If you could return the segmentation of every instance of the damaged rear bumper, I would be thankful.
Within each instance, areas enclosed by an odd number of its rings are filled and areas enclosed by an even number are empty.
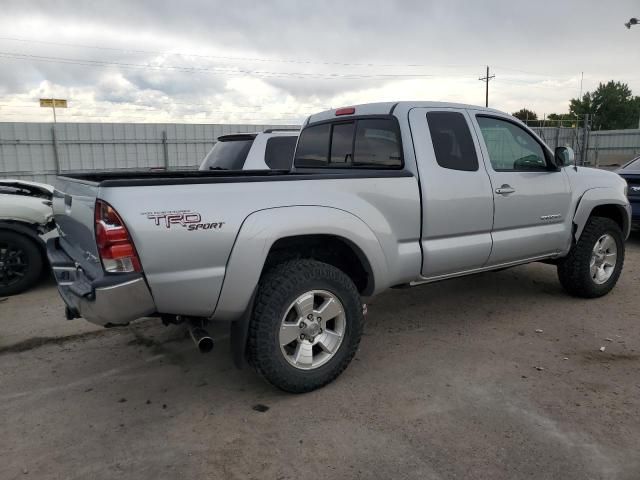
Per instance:
[[[66,306],[67,319],[81,317],[90,322],[106,327],[126,324],[136,319],[155,313],[156,309],[152,296],[144,278],[141,274],[137,273],[106,275],[98,279],[91,279],[85,273],[64,251],[59,244],[59,239],[54,238],[47,241],[47,254],[57,284],[58,290]]]

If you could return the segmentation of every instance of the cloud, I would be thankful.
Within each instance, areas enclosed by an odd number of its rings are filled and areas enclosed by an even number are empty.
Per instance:
[[[270,2],[197,0],[189,2],[125,1],[32,0],[27,7],[23,1],[5,0],[0,25],[0,104],[13,106],[0,108],[0,120],[37,120],[47,114],[31,107],[39,95],[69,96],[72,106],[66,114],[69,120],[132,119],[136,121],[189,121],[298,122],[313,111],[353,103],[401,99],[446,100],[478,104],[484,103],[484,86],[478,80],[488,63],[497,77],[490,84],[490,105],[510,112],[526,106],[541,114],[566,111],[569,99],[578,95],[580,72],[585,72],[583,91],[595,88],[599,82],[614,79],[628,82],[637,95],[640,91],[640,69],[635,52],[639,32],[626,30],[622,24],[634,12],[635,2],[628,0],[611,3],[578,1],[525,3],[494,0],[482,2],[405,0],[399,1],[330,0],[314,2],[275,0]]]

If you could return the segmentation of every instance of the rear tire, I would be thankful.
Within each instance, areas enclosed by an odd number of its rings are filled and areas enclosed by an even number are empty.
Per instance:
[[[571,295],[584,298],[595,298],[603,296],[613,289],[619,279],[624,262],[625,248],[622,232],[618,224],[609,218],[599,217],[590,217],[578,241],[572,248],[568,255],[558,263],[558,274],[560,282],[565,290]]]
[[[33,286],[38,280],[42,271],[43,261],[41,253],[34,241],[25,236],[15,232],[10,231],[0,230],[0,296],[7,296],[20,293]]]
[[[337,378],[348,365],[355,354],[362,336],[363,322],[363,312],[359,293],[350,278],[340,270],[328,264],[313,260],[292,260],[277,265],[264,275],[260,281],[249,331],[248,348],[248,360],[261,376],[273,385],[287,392],[296,393],[308,392],[324,386]]]

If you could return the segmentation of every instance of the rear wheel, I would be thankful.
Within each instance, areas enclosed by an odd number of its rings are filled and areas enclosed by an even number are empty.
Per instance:
[[[363,316],[359,293],[350,278],[340,270],[330,265],[313,260],[294,260],[275,266],[261,279],[251,323],[248,347],[249,360],[256,370],[273,385],[285,391],[296,393],[306,392],[322,387],[336,378],[348,366],[356,351],[362,334]]]
[[[34,242],[26,236],[10,231],[0,231],[0,296],[5,296],[17,294],[33,286],[37,281],[41,273],[43,264],[42,257],[40,251]]]
[[[595,298],[605,295],[615,286],[621,273],[624,261],[625,248],[623,236],[620,227],[612,219],[600,217],[591,217],[584,229],[581,236],[568,255],[558,263],[558,273],[560,281],[565,290],[572,295],[585,298]]]

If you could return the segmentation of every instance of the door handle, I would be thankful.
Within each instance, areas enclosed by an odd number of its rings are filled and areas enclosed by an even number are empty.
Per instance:
[[[495,193],[503,195],[507,195],[515,192],[515,189],[511,187],[511,186],[507,184],[503,184],[500,188],[495,189]]]

